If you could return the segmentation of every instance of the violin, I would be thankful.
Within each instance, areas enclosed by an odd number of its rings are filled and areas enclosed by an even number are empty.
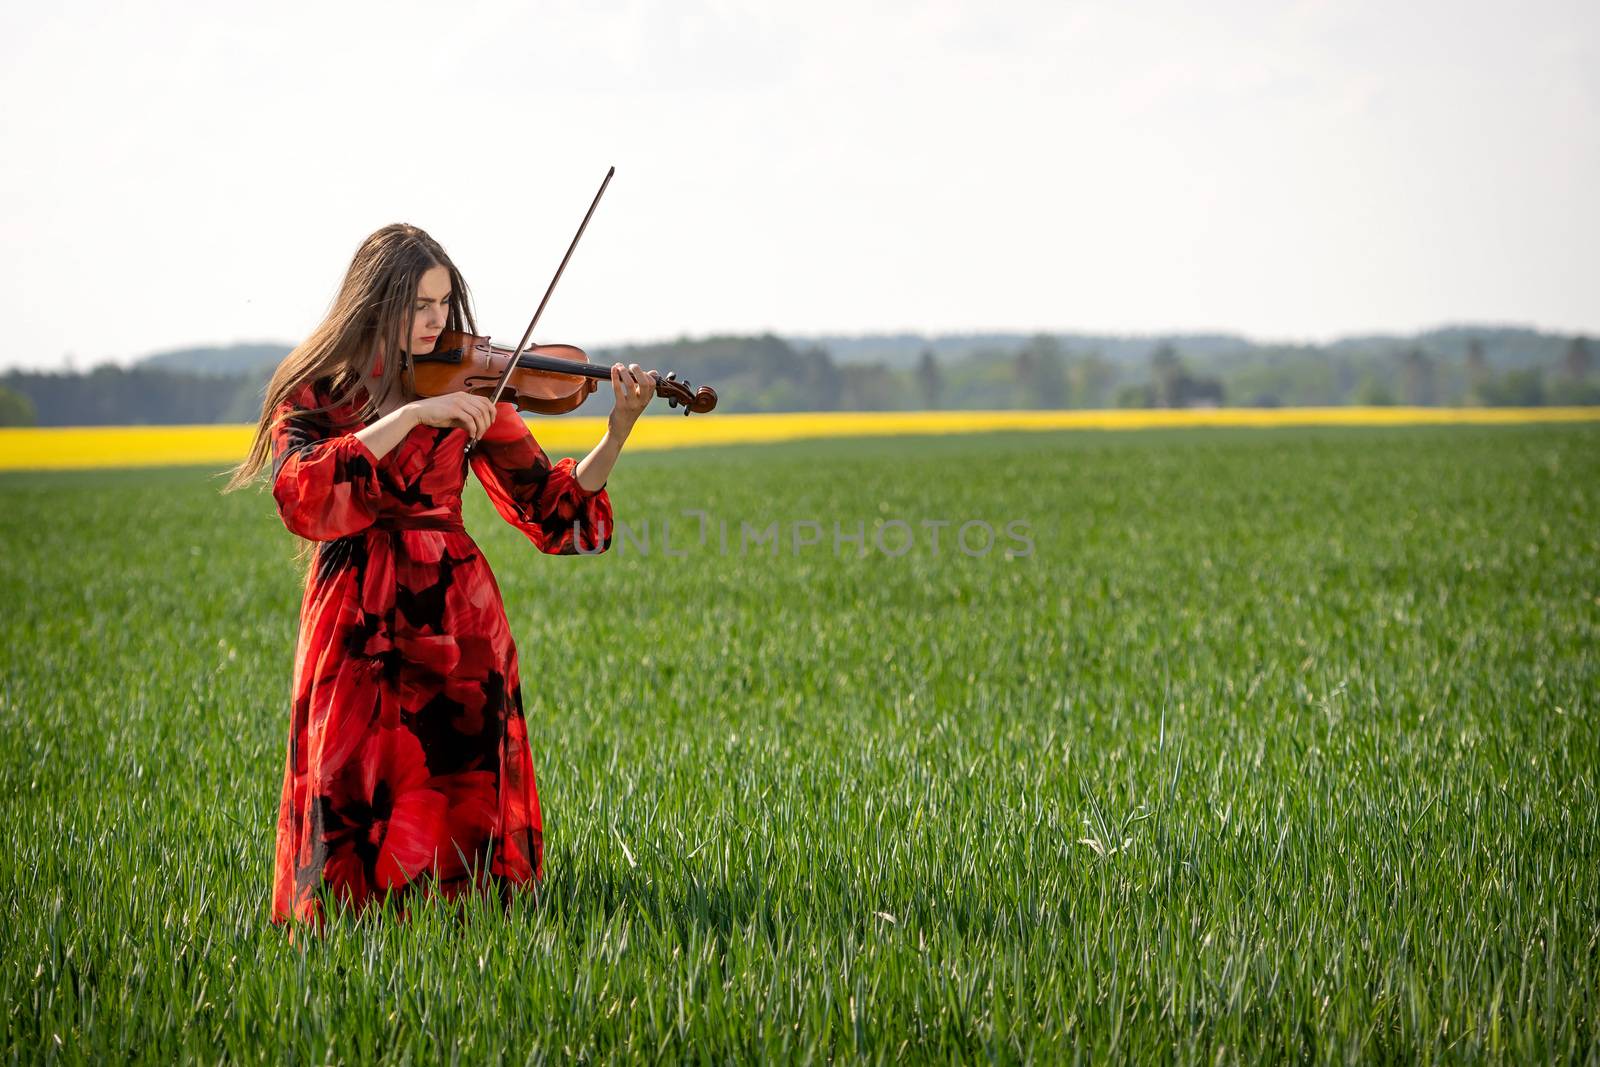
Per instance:
[[[519,409],[547,414],[561,414],[575,409],[597,389],[596,380],[611,380],[611,371],[588,362],[587,354],[575,346],[557,344],[529,345],[529,341],[550,297],[616,170],[610,167],[517,347],[490,344],[490,338],[447,329],[438,337],[432,353],[412,356],[402,367],[403,384],[417,397],[464,391],[484,395],[497,404],[508,391]],[[717,403],[716,392],[705,385],[691,393],[689,382],[650,371],[657,395],[667,397],[671,407],[683,406],[683,414],[711,411]],[[474,434],[465,445],[469,454],[479,439]]]
[[[443,331],[429,354],[413,355],[402,364],[402,380],[411,395],[426,397],[464,391],[515,404],[522,411],[553,415],[573,411],[596,391],[598,381],[611,381],[611,368],[591,363],[583,349],[567,344],[537,344],[518,349],[490,342],[489,336],[475,336],[464,331]],[[671,408],[682,407],[684,415],[709,412],[716,407],[717,393],[707,385],[691,391],[691,383],[671,372],[663,376],[651,370],[657,396],[666,397]],[[514,369],[509,363],[516,356]]]

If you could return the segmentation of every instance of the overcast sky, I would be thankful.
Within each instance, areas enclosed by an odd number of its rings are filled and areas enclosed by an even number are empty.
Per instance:
[[[1593,1],[1017,3],[468,3],[84,4],[6,4],[0,16],[0,183],[8,325],[0,365],[81,367],[176,347],[248,340],[298,341],[322,318],[357,245],[379,225],[406,220],[431,232],[465,272],[484,331],[517,341],[608,165],[618,170],[535,335],[584,347],[716,332],[1229,331],[1283,341],[1481,321],[1600,333],[1600,6]]]

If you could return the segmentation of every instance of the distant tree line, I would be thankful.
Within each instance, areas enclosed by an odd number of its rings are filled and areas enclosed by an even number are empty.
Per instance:
[[[0,376],[0,419],[6,408],[4,394],[11,393],[32,408],[33,419],[26,422],[9,421],[3,424],[56,426],[65,425],[170,424],[236,422],[257,416],[261,400],[256,399],[254,412],[243,414],[242,395],[258,385],[241,375],[217,376],[139,366],[125,367],[107,364],[79,373],[12,371]]]
[[[1126,341],[1088,340],[1046,334],[988,338],[951,352],[947,339],[933,339],[913,354],[898,336],[894,355],[864,356],[865,341],[844,346],[853,358],[841,361],[826,345],[772,335],[722,336],[593,350],[596,362],[626,361],[717,389],[722,412],[1026,409],[1377,404],[1522,406],[1600,404],[1600,383],[1588,337],[1561,338],[1525,330],[1454,328],[1412,338],[1350,338],[1324,346],[1264,345],[1226,338],[1154,339],[1140,349]],[[288,346],[254,346],[163,354],[127,368],[108,363],[83,372],[11,371],[0,375],[0,425],[178,424],[253,421],[259,414],[267,377]],[[611,391],[604,384],[579,412],[600,414],[610,409]]]

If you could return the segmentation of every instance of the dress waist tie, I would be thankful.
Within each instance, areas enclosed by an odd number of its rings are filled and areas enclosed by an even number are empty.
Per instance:
[[[432,530],[466,531],[460,515],[442,514],[401,514],[380,515],[372,524],[374,529],[391,530],[415,529]]]

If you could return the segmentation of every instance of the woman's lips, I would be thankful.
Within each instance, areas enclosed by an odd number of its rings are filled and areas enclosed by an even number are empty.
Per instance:
[[[421,338],[421,340],[426,341],[432,341],[436,340],[438,335],[429,335]]]

